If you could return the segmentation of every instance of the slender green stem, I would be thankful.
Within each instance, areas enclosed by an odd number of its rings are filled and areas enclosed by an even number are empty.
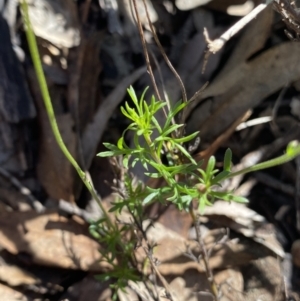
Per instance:
[[[63,140],[58,127],[53,108],[47,84],[43,70],[39,53],[35,36],[30,22],[28,10],[28,5],[26,0],[21,0],[21,10],[23,17],[25,26],[25,30],[30,52],[33,61],[34,67],[37,77],[41,92],[54,136],[61,150],[67,159],[73,166],[76,170],[79,176],[89,191],[92,196],[97,202],[103,213],[106,218],[108,225],[112,227],[112,223],[106,211],[101,202],[100,198],[94,188],[91,182],[87,178],[85,173],[80,167],[67,148]]]
[[[154,147],[151,146],[152,142],[151,137],[148,135],[144,135],[144,138],[146,142],[147,143],[151,154],[153,158],[153,159],[157,162],[155,163],[162,164],[162,162],[159,156],[156,152]]]
[[[154,147],[151,146],[152,142],[151,137],[148,135],[144,135],[144,138],[149,148],[150,153],[155,162],[159,164],[163,164],[160,157],[159,156],[156,151]],[[172,184],[169,177],[167,177],[163,172],[162,175],[166,182],[170,186],[172,186]]]
[[[273,159],[257,164],[253,166],[248,167],[236,172],[230,173],[227,177],[223,178],[226,179],[234,177],[239,175],[264,169],[280,165],[288,162],[294,159],[298,156],[300,155],[300,145],[299,145],[293,149],[293,153],[291,154],[287,152],[287,153],[283,155]]]

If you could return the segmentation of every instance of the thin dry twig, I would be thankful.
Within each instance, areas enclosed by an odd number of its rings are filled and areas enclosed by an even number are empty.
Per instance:
[[[94,215],[90,213],[85,210],[80,208],[75,204],[68,202],[60,198],[58,206],[59,210],[68,214],[74,215],[78,216],[82,218],[88,223],[92,220],[94,219]]]
[[[287,26],[295,32],[299,40],[300,32],[300,14],[299,9],[295,6],[295,1],[287,0],[274,0],[274,6],[275,10],[283,16],[283,20]]]
[[[150,76],[156,95],[157,99],[161,100],[162,99],[159,92],[155,79],[151,65],[148,52],[144,34],[139,14],[138,12],[136,0],[133,0],[133,4],[136,17],[138,30],[139,32],[145,58],[148,72]]]
[[[296,209],[297,225],[297,229],[299,233],[300,231],[300,158],[299,156],[295,159],[296,163],[296,178],[295,197]]]
[[[174,299],[172,296],[170,288],[168,283],[166,280],[159,271],[156,265],[155,260],[153,257],[153,248],[151,247],[149,248],[148,242],[147,244],[147,248],[143,247],[144,251],[148,258],[152,268],[162,284],[165,289],[165,294],[167,295],[163,296],[171,301],[174,301]],[[147,249],[148,247],[148,251]]]
[[[178,73],[173,66],[168,57],[164,49],[159,40],[154,27],[150,19],[149,13],[147,7],[145,0],[143,0],[144,5],[147,17],[148,23],[150,27],[153,37],[163,57],[166,63],[178,81],[181,89],[183,100],[185,102],[187,102],[187,97],[186,90],[185,88],[182,80]]]
[[[189,102],[191,102],[197,99],[197,98],[207,87],[209,83],[210,82],[206,82],[192,97],[192,98],[189,99]]]
[[[230,137],[240,123],[245,121],[250,117],[251,113],[252,112],[248,111],[247,112],[235,121],[234,121],[230,127],[223,132],[220,136],[216,138],[212,144],[206,149],[192,156],[198,162],[204,158],[205,162],[215,153],[220,146],[221,145]]]
[[[166,89],[165,88],[164,80],[162,74],[160,66],[156,57],[151,49],[149,49],[149,52],[152,57],[154,63],[157,69],[156,69],[158,73],[159,78],[161,83],[162,90],[165,100],[166,101],[168,110],[170,111],[171,109],[170,101],[169,100]],[[167,112],[165,108],[166,107],[162,107],[163,112],[165,116],[166,119],[167,117]],[[173,118],[172,119],[172,123],[174,124],[175,122]]]
[[[153,246],[149,241],[147,235],[148,226],[145,231],[143,224],[143,215],[135,216],[137,215],[133,214],[132,208],[129,208],[129,206],[126,206],[129,214],[131,215],[132,221],[131,223],[135,229],[133,232],[137,239],[137,246],[141,246],[143,245],[142,238],[147,245],[142,247],[146,255],[150,262],[153,272],[154,279],[158,278],[164,287],[165,289],[165,297],[172,301],[174,300],[171,293],[169,285],[165,278],[161,274],[157,268],[156,260],[153,256]],[[113,171],[115,174],[116,179],[114,181],[116,185],[113,188],[116,192],[122,199],[126,199],[127,194],[126,190],[124,186],[125,179],[125,175],[128,171],[123,167],[121,160],[118,161],[115,157],[111,162],[113,167]],[[135,260],[135,267],[137,261],[134,255],[133,257]],[[144,283],[147,288],[146,281]],[[149,224],[152,225],[152,222]],[[137,234],[140,233],[141,235]]]
[[[179,84],[181,89],[183,103],[188,101],[187,96],[186,90],[183,82],[180,76],[169,59],[163,47],[160,42],[156,33],[156,31],[152,23],[150,18],[148,9],[145,0],[143,0],[143,2],[148,22],[151,31],[154,39],[166,63],[176,78]],[[186,117],[185,110],[184,108],[181,114],[179,124],[184,124]],[[184,131],[184,127],[180,127],[177,132],[177,136],[180,137],[182,136]],[[167,101],[169,106],[170,107],[169,101]]]
[[[204,28],[204,36],[208,45],[208,48],[209,52],[214,54],[222,49],[223,46],[235,35],[242,29],[251,21],[255,18],[256,18],[258,14],[264,10],[268,5],[269,4],[275,0],[266,0],[266,3],[262,4],[259,5],[255,8],[248,14],[241,19],[231,27],[224,33],[219,38],[212,41],[209,37],[209,36],[208,32],[206,28]]]
[[[276,122],[277,114],[277,112],[284,96],[286,93],[289,85],[287,84],[280,92],[280,93],[276,100],[272,110],[272,116],[271,114],[272,120],[270,126],[274,134],[280,135],[280,131],[279,127]]]
[[[213,273],[209,265],[209,255],[203,240],[202,233],[201,235],[200,220],[198,214],[195,214],[195,212],[191,204],[190,210],[190,214],[193,220],[195,227],[198,244],[199,244],[202,257],[205,267],[206,276],[208,281],[210,285],[210,291],[213,296],[215,299],[215,301],[219,301],[219,290],[217,285],[215,281]]]

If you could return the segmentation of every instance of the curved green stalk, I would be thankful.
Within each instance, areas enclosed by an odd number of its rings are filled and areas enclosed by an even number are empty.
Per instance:
[[[21,0],[21,10],[24,22],[25,27],[25,31],[27,39],[32,60],[33,60],[34,68],[36,73],[42,96],[49,119],[52,130],[55,138],[61,150],[67,159],[73,166],[76,170],[79,176],[89,191],[92,196],[97,202],[101,209],[107,221],[109,226],[112,226],[112,223],[103,206],[100,199],[91,182],[87,178],[85,173],[80,167],[67,148],[63,140],[58,127],[53,108],[48,88],[43,70],[35,36],[30,22],[28,10],[28,5],[26,0]]]
[[[300,155],[300,143],[296,141],[291,141],[293,142],[290,142],[287,148],[287,150],[285,154],[270,160],[245,168],[239,171],[234,172],[223,178],[226,179],[231,178],[239,175],[264,169],[280,165],[288,162],[294,159],[298,156]]]

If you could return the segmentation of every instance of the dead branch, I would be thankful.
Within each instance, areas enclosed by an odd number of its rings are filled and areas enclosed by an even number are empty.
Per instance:
[[[214,40],[210,40],[209,35],[206,28],[204,28],[204,35],[208,45],[208,48],[209,52],[214,54],[220,50],[221,50],[224,45],[236,34],[255,18],[256,18],[259,13],[265,9],[268,5],[269,4],[275,0],[266,0],[266,3],[258,5],[258,6],[236,23],[224,33],[219,38]]]

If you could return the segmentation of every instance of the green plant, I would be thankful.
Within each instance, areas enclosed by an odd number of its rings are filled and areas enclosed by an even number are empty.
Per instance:
[[[216,160],[214,156],[210,157],[205,168],[201,168],[203,161],[196,162],[184,147],[184,143],[189,142],[197,136],[199,132],[183,137],[178,137],[177,129],[185,125],[171,122],[189,103],[188,102],[178,103],[168,111],[165,123],[161,126],[154,115],[165,106],[167,102],[157,101],[153,95],[149,104],[145,101],[144,97],[147,89],[143,92],[139,100],[134,90],[131,86],[128,91],[134,106],[132,107],[126,102],[124,107],[120,107],[122,112],[131,122],[116,144],[103,143],[108,150],[97,154],[102,157],[123,156],[123,168],[127,169],[139,162],[143,165],[146,175],[153,178],[163,178],[165,182],[164,186],[155,189],[141,184],[134,185],[133,180],[128,174],[125,178],[125,192],[111,207],[110,212],[120,212],[125,208],[133,218],[133,223],[141,232],[147,242],[147,235],[142,223],[146,218],[143,214],[145,206],[158,201],[164,204],[170,202],[176,205],[179,210],[189,210],[196,226],[198,241],[203,251],[203,256],[212,294],[218,301],[218,289],[208,263],[208,255],[201,237],[198,220],[191,206],[192,201],[197,202],[199,211],[203,213],[206,205],[212,205],[215,199],[245,203],[247,199],[234,195],[234,191],[221,192],[217,190],[223,180],[242,174],[267,168],[288,162],[300,154],[300,144],[294,141],[289,144],[285,154],[276,158],[244,169],[236,172],[231,172],[232,151],[228,148],[225,153],[222,172],[215,168]],[[133,131],[134,147],[129,147],[125,141],[127,131]],[[164,164],[163,156],[169,158],[168,163]],[[144,253],[150,252],[151,246]],[[94,231],[97,228],[93,226]]]
[[[131,122],[118,141],[116,145],[103,143],[108,150],[97,155],[102,157],[123,155],[123,164],[125,168],[132,167],[138,162],[141,162],[146,171],[146,175],[153,178],[164,178],[166,185],[156,189],[148,187],[143,188],[144,197],[142,205],[148,205],[158,200],[163,203],[170,202],[174,203],[180,210],[189,210],[192,201],[197,200],[200,212],[203,212],[206,205],[211,205],[215,199],[245,203],[247,199],[233,195],[235,194],[231,191],[227,192],[219,192],[215,188],[221,185],[222,181],[228,178],[281,164],[291,160],[300,154],[300,144],[294,141],[289,144],[285,154],[277,158],[250,167],[233,173],[231,171],[231,160],[232,154],[230,148],[226,151],[223,164],[223,172],[215,168],[216,160],[214,156],[209,158],[206,168],[202,170],[203,161],[196,162],[184,147],[183,144],[189,142],[197,136],[198,132],[192,134],[184,137],[177,137],[176,130],[185,125],[172,123],[173,118],[178,114],[189,104],[188,102],[178,103],[169,111],[164,126],[160,125],[154,115],[165,106],[167,102],[157,101],[153,95],[149,105],[144,99],[146,89],[139,100],[136,95],[134,90],[131,86],[128,91],[135,107],[131,107],[126,101],[125,107],[121,107],[122,112]],[[125,142],[125,135],[129,131],[133,131],[134,137],[134,147],[130,148]],[[173,160],[169,160],[169,164],[163,164],[162,158],[164,148]],[[110,211],[122,210],[122,205],[127,204],[128,200],[124,201],[113,206]],[[150,167],[155,170],[150,172]],[[131,200],[134,204],[135,199]],[[173,157],[176,152],[176,158]]]
[[[85,174],[68,150],[62,140],[56,121],[41,63],[35,39],[30,23],[26,1],[22,0],[21,7],[29,47],[51,126],[57,142],[66,157],[74,167],[85,185],[92,195],[98,202],[103,212],[103,218],[91,223],[90,230],[93,235],[104,247],[102,253],[102,259],[110,264],[111,269],[103,275],[101,279],[116,278],[115,289],[122,289],[126,287],[128,280],[138,281],[144,274],[137,268],[138,264],[134,254],[135,246],[141,239],[134,234],[136,228],[142,234],[142,238],[147,242],[146,255],[156,274],[164,281],[153,263],[152,254],[153,247],[147,240],[146,230],[143,226],[145,207],[157,201],[164,204],[172,202],[181,210],[190,210],[197,228],[196,218],[191,206],[192,201],[197,201],[200,213],[217,198],[226,201],[247,202],[245,198],[235,196],[233,192],[219,192],[216,188],[221,185],[222,181],[228,178],[285,163],[293,159],[300,154],[300,146],[298,142],[294,141],[289,144],[285,154],[276,158],[236,172],[231,172],[231,152],[228,148],[225,154],[222,172],[215,168],[216,160],[212,155],[204,169],[204,162],[196,162],[183,145],[194,139],[199,134],[197,133],[182,137],[183,124],[175,124],[174,119],[190,102],[179,102],[174,107],[169,109],[164,126],[160,125],[154,115],[166,106],[167,102],[159,101],[152,97],[149,105],[144,99],[146,89],[139,101],[132,87],[127,90],[135,107],[131,107],[127,102],[121,111],[131,122],[116,145],[104,143],[108,150],[97,155],[104,157],[123,156],[123,168],[127,169],[139,162],[143,165],[148,176],[154,178],[164,178],[165,186],[155,189],[140,183],[135,184],[133,179],[128,173],[124,178],[124,189],[119,191],[120,198],[113,205],[109,211],[118,213],[125,209],[129,212],[132,218],[132,223],[123,224],[113,220],[106,211],[92,185],[88,180]],[[134,137],[134,147],[130,148],[125,141],[125,136],[128,131],[133,131]],[[217,290],[212,278],[212,273],[208,273],[208,277],[211,281],[211,292],[217,298]],[[201,241],[200,235],[197,234],[199,242],[203,250],[206,270],[209,271],[206,252]],[[164,164],[163,156],[167,157],[168,163]],[[167,284],[164,285],[167,290]]]

